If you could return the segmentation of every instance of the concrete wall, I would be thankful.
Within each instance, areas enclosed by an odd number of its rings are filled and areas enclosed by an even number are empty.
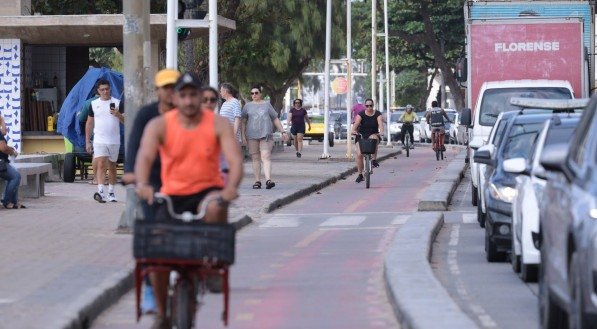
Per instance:
[[[31,0],[1,0],[2,4],[0,7],[0,16],[12,16],[29,15],[30,13]]]

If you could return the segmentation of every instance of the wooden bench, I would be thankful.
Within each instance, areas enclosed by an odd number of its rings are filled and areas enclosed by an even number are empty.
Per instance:
[[[19,190],[19,197],[38,198],[45,195],[45,182],[52,168],[52,164],[48,163],[11,163],[11,165],[16,168],[21,175],[21,180]],[[0,178],[0,194],[4,193],[6,181]]]

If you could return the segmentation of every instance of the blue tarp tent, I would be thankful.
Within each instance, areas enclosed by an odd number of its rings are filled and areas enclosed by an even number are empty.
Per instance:
[[[94,87],[97,80],[102,78],[108,80],[111,85],[111,93],[114,98],[122,99],[123,89],[124,91],[123,76],[121,73],[105,68],[90,68],[86,73],[72,89],[67,96],[61,108],[57,124],[57,131],[70,141],[74,147],[85,148],[85,132],[81,130],[79,121],[77,117],[77,112],[80,112],[86,100],[92,97],[95,93]]]

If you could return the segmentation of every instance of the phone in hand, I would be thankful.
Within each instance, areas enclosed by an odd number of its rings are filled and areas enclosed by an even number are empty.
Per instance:
[[[110,113],[113,114],[114,114],[115,109],[116,111],[116,107],[115,103],[110,103],[109,105],[110,109]]]

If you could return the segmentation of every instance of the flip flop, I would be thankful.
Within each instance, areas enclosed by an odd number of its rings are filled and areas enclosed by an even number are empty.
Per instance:
[[[269,180],[267,180],[266,183],[266,189],[270,189],[274,187],[275,187],[275,183],[273,181]]]
[[[16,204],[14,205],[13,205],[12,209],[25,209],[28,208],[24,205],[20,204]]]

